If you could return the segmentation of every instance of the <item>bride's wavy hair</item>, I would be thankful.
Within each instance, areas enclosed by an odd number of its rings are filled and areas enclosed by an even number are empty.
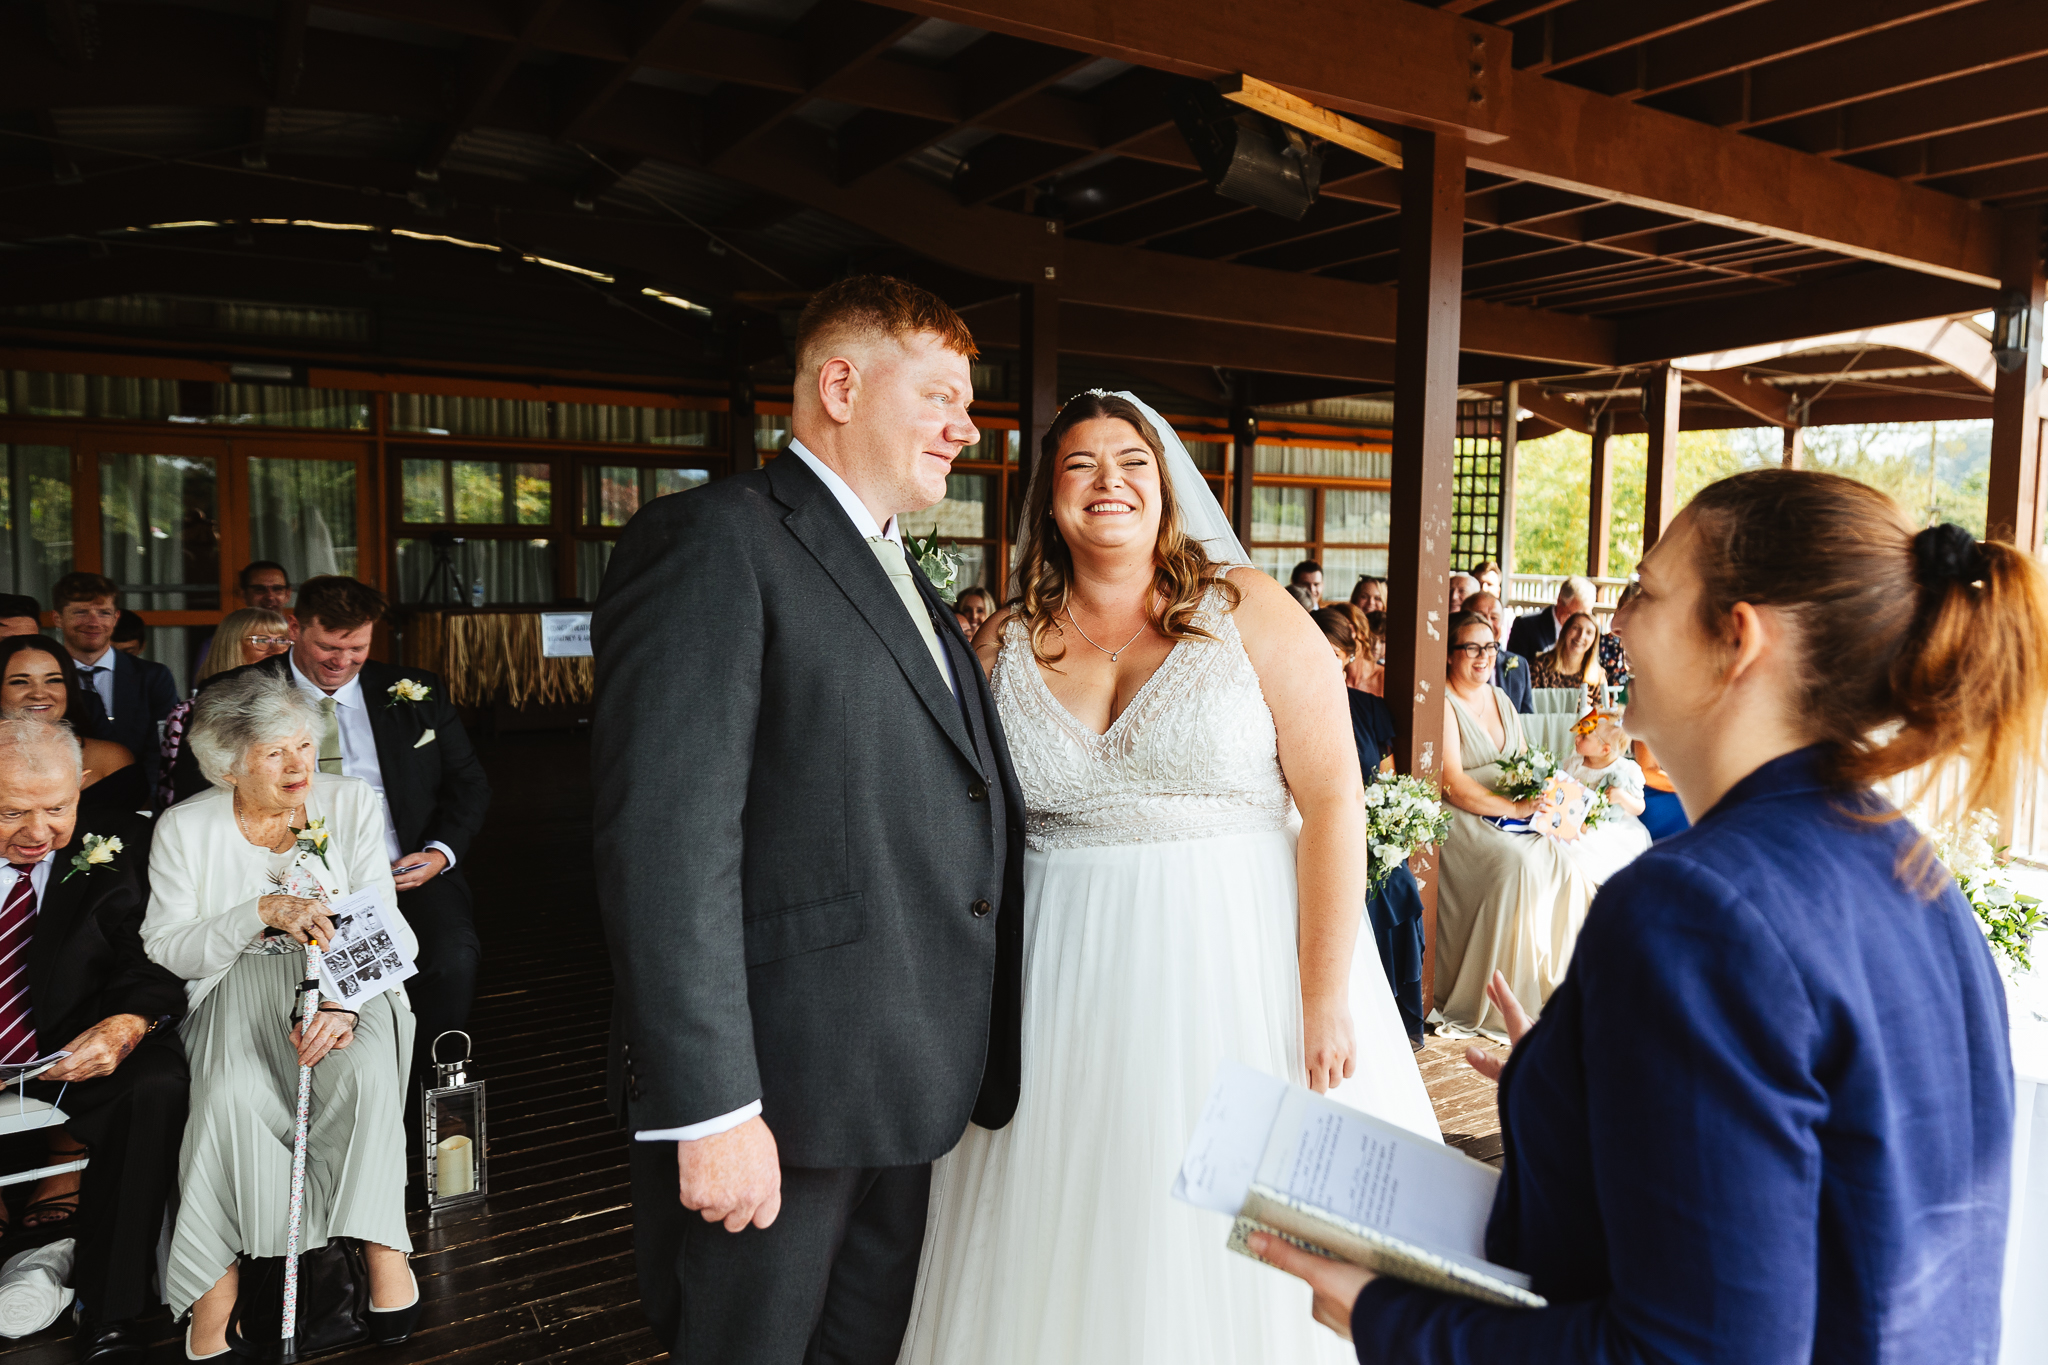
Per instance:
[[[1067,608],[1073,577],[1073,560],[1052,516],[1052,489],[1059,471],[1053,466],[1065,435],[1080,422],[1112,417],[1128,423],[1154,455],[1159,474],[1161,515],[1154,555],[1154,596],[1147,615],[1150,625],[1174,641],[1215,638],[1192,621],[1209,586],[1220,587],[1229,611],[1241,602],[1241,592],[1223,576],[1198,539],[1186,534],[1160,437],[1133,402],[1119,396],[1090,391],[1067,401],[1041,442],[1042,475],[1033,478],[1025,509],[1017,577],[1019,591],[1009,605],[1026,623],[1034,656],[1049,667],[1065,656],[1064,644],[1054,653],[1047,648],[1047,636]]]

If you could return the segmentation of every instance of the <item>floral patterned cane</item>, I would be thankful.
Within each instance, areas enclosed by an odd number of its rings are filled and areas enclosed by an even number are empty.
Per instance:
[[[298,1285],[298,1260],[302,1229],[305,1174],[312,1075],[312,1067],[302,1064],[299,1071],[281,1320],[281,1363],[289,1365],[297,1361],[296,1328]],[[319,1002],[319,975],[321,963],[317,941],[306,944],[305,978],[300,985],[303,998],[301,1029],[309,1027]]]

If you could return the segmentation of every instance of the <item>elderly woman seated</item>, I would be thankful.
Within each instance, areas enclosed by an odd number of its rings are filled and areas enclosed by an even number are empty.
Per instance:
[[[168,1293],[175,1313],[193,1312],[186,1350],[196,1360],[223,1353],[237,1286],[237,1256],[283,1256],[299,1067],[311,1065],[313,1081],[302,1250],[345,1236],[364,1243],[371,1290],[371,1339],[383,1345],[405,1340],[417,1315],[418,1291],[407,1263],[402,1115],[415,1020],[401,988],[375,995],[355,1012],[328,1002],[303,1026],[292,1019],[308,938],[326,943],[333,933],[327,905],[364,888],[376,889],[408,958],[418,949],[397,909],[378,793],[360,779],[318,773],[314,735],[318,714],[287,679],[246,672],[207,687],[195,705],[185,740],[213,788],[170,809],[160,819],[151,858],[152,894],[142,934],[149,957],[185,980],[190,1011],[183,1031],[192,1074],[191,1108],[180,1163],[181,1202],[170,1255]]]

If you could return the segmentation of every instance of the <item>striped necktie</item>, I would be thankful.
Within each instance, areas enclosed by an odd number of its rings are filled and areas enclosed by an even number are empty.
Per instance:
[[[35,865],[10,864],[18,877],[0,907],[0,1064],[31,1060],[38,1055],[37,1036],[32,1017],[29,984],[25,975],[37,908],[32,872]]]

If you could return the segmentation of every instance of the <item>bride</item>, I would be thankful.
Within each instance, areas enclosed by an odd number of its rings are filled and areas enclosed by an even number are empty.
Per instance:
[[[1273,580],[1252,569],[1188,453],[1157,414],[1130,395],[1094,391],[1069,401],[1049,430],[1026,503],[1018,598],[977,636],[1026,799],[1023,1093],[1013,1122],[997,1132],[974,1127],[934,1169],[923,1259],[900,1365],[1213,1365],[1353,1359],[1344,1342],[1310,1322],[1307,1286],[1225,1249],[1227,1222],[1169,1196],[1185,1144],[1221,1065],[1236,1061],[1309,1086],[1435,1139],[1440,1135],[1370,937],[1358,933],[1369,877],[1362,785],[1340,669],[1309,615]]]

